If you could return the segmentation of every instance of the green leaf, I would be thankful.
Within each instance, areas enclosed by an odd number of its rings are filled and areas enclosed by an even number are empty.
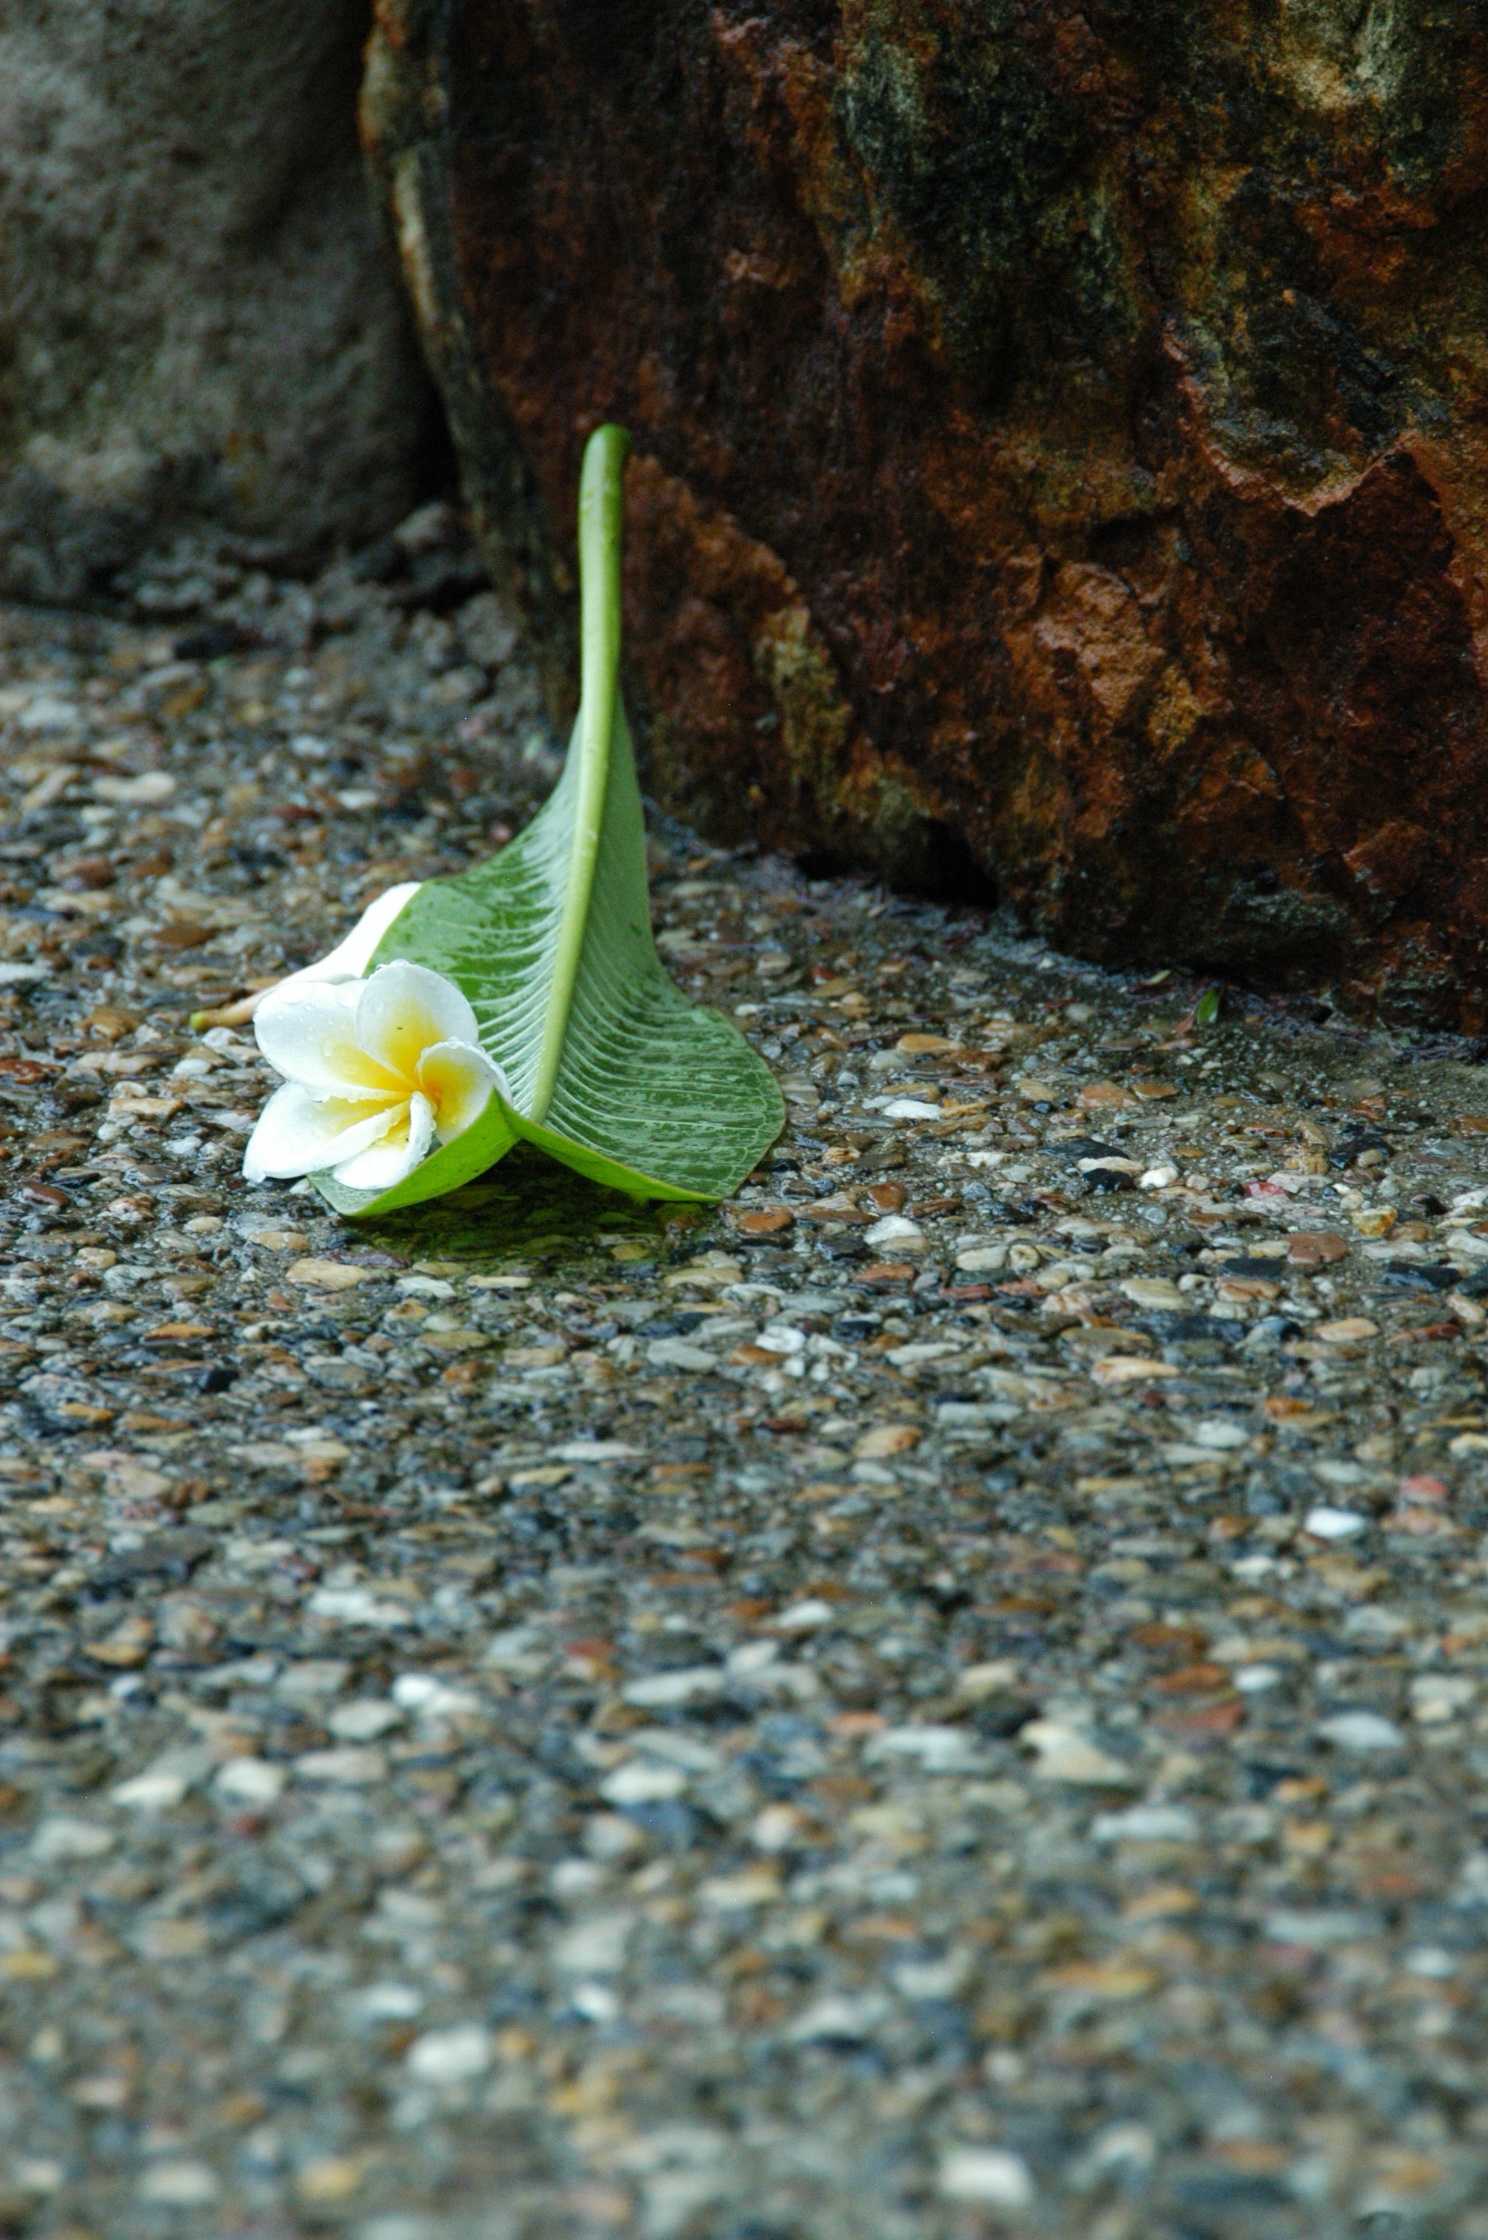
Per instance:
[[[1221,993],[1218,988],[1210,987],[1201,995],[1195,1008],[1194,1016],[1196,1024],[1200,1026],[1208,1026],[1218,1018],[1221,1006]]]
[[[736,1189],[783,1126],[784,1105],[771,1073],[727,1020],[685,999],[663,970],[651,936],[643,815],[628,724],[618,690],[621,487],[627,440],[620,429],[598,429],[586,449],[579,508],[582,627],[582,700],[562,778],[538,816],[497,858],[469,872],[424,884],[385,933],[372,964],[405,959],[439,971],[462,989],[475,1010],[482,1044],[504,1070],[512,1096],[494,1095],[480,1120],[387,1192],[352,1191],[319,1174],[316,1185],[337,1211],[357,1215],[390,1212],[460,1187],[525,1139],[590,1178],[640,1198],[716,1199]]]

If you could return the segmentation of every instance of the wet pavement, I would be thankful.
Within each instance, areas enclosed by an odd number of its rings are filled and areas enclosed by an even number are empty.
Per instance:
[[[611,2240],[1345,2240],[1488,2240],[1483,1928],[1488,1907],[1487,1080],[1468,1045],[1375,1034],[1315,1003],[1205,994],[1181,973],[1140,983],[1057,959],[1001,922],[718,852],[662,822],[652,861],[661,948],[681,983],[734,1016],[781,1076],[791,1127],[735,1203],[715,1211],[639,1209],[524,1153],[444,1203],[371,1229],[331,1218],[305,1186],[244,1186],[238,1161],[269,1084],[247,1030],[190,1024],[326,947],[381,887],[481,858],[531,814],[558,765],[519,639],[444,514],[306,589],[188,549],[136,587],[132,620],[0,613],[5,816],[0,846],[0,1586],[0,2230],[50,2240]]]

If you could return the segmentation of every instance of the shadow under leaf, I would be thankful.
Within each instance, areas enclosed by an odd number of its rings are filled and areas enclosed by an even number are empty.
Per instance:
[[[603,1238],[612,1244],[618,1235],[663,1250],[667,1235],[707,1217],[704,1209],[644,1206],[620,1191],[594,1184],[527,1145],[518,1145],[487,1175],[446,1196],[376,1220],[364,1217],[355,1224],[356,1242],[379,1245],[388,1251],[469,1262],[474,1270],[514,1256],[552,1260],[599,1249]]]

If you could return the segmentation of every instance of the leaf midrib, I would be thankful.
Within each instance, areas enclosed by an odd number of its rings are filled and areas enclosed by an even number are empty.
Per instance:
[[[574,990],[583,955],[606,802],[617,703],[620,624],[620,562],[623,474],[629,439],[619,427],[599,429],[586,450],[580,486],[579,517],[581,604],[581,700],[573,747],[578,759],[577,790],[568,871],[541,1046],[528,1117],[543,1122],[556,1086],[572,1012]]]

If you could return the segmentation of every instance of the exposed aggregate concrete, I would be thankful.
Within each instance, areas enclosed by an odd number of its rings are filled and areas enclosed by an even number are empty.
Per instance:
[[[332,1219],[308,1190],[240,1183],[240,1147],[269,1085],[247,1032],[189,1022],[325,947],[378,888],[488,854],[530,813],[558,767],[520,646],[442,515],[310,590],[179,565],[173,629],[4,613],[1,1281],[0,2230],[68,2240],[271,2240],[324,2232],[391,2240],[980,2240],[1003,2231],[1084,2240],[1488,2239],[1482,1931],[1488,1898],[1486,1086],[1468,1045],[1407,1043],[1235,995],[1204,1025],[1196,987],[1074,968],[998,925],[658,835],[653,866],[662,948],[682,982],[735,1015],[783,1078],[791,1129],[731,1207],[657,1215],[522,1156],[443,1204],[370,1231]]]

